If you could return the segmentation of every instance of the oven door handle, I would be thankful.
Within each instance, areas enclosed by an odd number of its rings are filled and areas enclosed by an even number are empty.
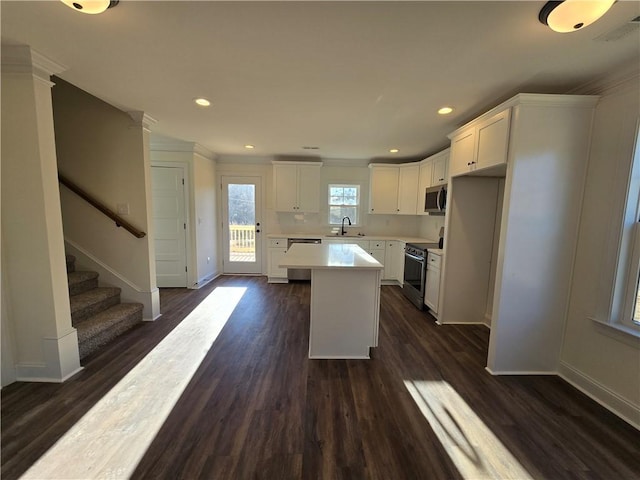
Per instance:
[[[422,264],[424,264],[424,258],[419,257],[405,252],[405,256],[417,261]]]

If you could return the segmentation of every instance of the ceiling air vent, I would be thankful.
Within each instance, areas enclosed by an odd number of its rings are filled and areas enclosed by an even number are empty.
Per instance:
[[[637,31],[640,27],[640,16],[634,18],[628,22],[614,29],[599,36],[594,38],[594,41],[604,42],[608,42],[615,41],[619,40],[631,33]]]

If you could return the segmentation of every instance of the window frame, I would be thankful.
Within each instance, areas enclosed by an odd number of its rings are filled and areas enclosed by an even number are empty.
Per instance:
[[[602,323],[618,331],[640,339],[640,324],[633,321],[636,299],[640,276],[640,117],[636,121],[635,137],[630,168],[626,188],[625,205],[623,214],[618,247],[617,264],[614,287],[607,321]]]
[[[356,220],[350,218],[352,222],[351,226],[361,226],[361,194],[362,188],[360,184],[352,183],[346,183],[342,182],[340,183],[329,183],[327,187],[327,221],[329,226],[338,226],[342,223],[331,223],[331,208],[336,206],[352,208],[355,207],[356,211]],[[357,192],[357,201],[356,205],[349,205],[343,204],[337,205],[331,203],[331,191],[332,187],[345,188],[356,188]]]

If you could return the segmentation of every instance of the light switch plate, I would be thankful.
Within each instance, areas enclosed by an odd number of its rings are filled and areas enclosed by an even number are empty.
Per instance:
[[[129,215],[129,204],[127,203],[118,203],[117,206],[117,211],[118,215]]]

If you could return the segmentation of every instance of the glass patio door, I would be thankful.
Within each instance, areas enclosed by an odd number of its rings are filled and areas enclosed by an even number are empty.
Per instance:
[[[261,177],[222,176],[223,239],[223,250],[224,254],[223,267],[224,273],[233,274],[262,274],[261,212]]]

